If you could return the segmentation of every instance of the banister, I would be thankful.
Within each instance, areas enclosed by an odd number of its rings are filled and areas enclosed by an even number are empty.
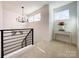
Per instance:
[[[34,29],[32,28],[26,28],[24,29],[1,29],[0,31],[3,31],[1,30],[6,31],[18,30],[25,30]]]

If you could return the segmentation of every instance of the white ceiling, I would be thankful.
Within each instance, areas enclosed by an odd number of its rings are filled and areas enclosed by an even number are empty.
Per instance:
[[[24,6],[24,12],[27,14],[29,14],[36,10],[37,10],[43,6],[49,3],[50,2],[44,1],[6,1],[2,2],[2,3],[4,10],[6,10],[4,9],[16,12],[21,13],[21,7]]]
[[[74,1],[54,1],[50,3],[53,7],[53,8],[57,8],[62,6],[73,2]]]
[[[24,6],[24,11],[26,15],[27,15],[35,11],[36,10],[37,10],[43,6],[47,4],[52,3],[53,8],[54,7],[66,4],[71,2],[73,1],[4,1],[2,2],[3,8],[3,10],[6,10],[18,13],[21,13],[21,7]]]

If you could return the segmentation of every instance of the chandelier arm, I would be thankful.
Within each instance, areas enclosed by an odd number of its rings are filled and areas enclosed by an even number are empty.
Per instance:
[[[22,5],[21,9],[22,7],[22,14],[20,18],[20,16],[16,18],[17,21],[22,23],[27,22],[25,21],[26,19],[24,15],[24,7]],[[28,23],[28,18],[27,20]]]

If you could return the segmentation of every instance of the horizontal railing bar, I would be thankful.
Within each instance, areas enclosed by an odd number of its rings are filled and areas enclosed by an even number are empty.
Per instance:
[[[7,42],[3,44],[8,44],[14,42],[22,40],[23,39],[17,39],[19,40],[15,40],[8,42]]]
[[[28,42],[32,42],[33,41],[27,40],[27,44]]]
[[[4,41],[13,39],[25,37],[26,36],[22,36],[14,38],[4,39]]]
[[[32,42],[32,40],[27,40],[27,44],[29,42]]]
[[[27,40],[32,40],[32,38],[27,38]]]
[[[30,39],[32,40],[32,37],[28,37],[27,40],[31,40]]]
[[[10,32],[4,31],[4,34],[13,33],[11,30]],[[27,31],[26,30],[22,30],[22,32],[28,32],[29,30]],[[16,31],[16,32],[19,32],[19,31]],[[21,30],[20,30],[21,31]]]
[[[12,46],[16,44],[20,44],[22,42],[17,42],[19,43],[14,43],[10,45],[4,46],[4,48]]]
[[[26,29],[2,29],[3,31],[7,31],[18,30],[29,30],[34,28],[28,28]],[[1,31],[1,30],[0,29],[0,31]]]
[[[27,43],[31,42],[33,41],[27,41]]]
[[[4,41],[11,40],[11,37],[10,39],[4,39]],[[30,38],[31,39],[33,37],[28,37],[28,40]],[[20,37],[22,38],[26,36],[22,36]],[[16,39],[16,38],[12,38],[12,39]],[[21,38],[19,37],[17,37],[17,38]]]
[[[19,49],[21,49],[21,47],[18,48],[13,50],[6,53],[3,54],[6,55]]]
[[[23,35],[28,33],[22,33],[24,34],[20,34],[10,35],[6,35],[3,37],[6,37],[18,35]]]
[[[8,49],[3,50],[6,51],[10,50],[19,46],[20,46],[22,45],[17,45]]]
[[[26,37],[29,38],[33,38],[31,37]]]
[[[28,44],[26,45],[31,45],[32,43]]]

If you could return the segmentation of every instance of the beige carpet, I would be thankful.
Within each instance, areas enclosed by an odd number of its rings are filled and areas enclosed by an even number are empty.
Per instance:
[[[64,58],[69,57],[78,57],[78,52],[76,46],[62,42],[54,41],[50,41],[52,42],[44,41],[45,40],[38,42],[40,43],[34,44],[34,45],[27,49],[27,48],[19,53],[14,54],[16,55],[8,56],[8,58],[52,58],[57,57],[55,58],[62,57],[66,57]]]

